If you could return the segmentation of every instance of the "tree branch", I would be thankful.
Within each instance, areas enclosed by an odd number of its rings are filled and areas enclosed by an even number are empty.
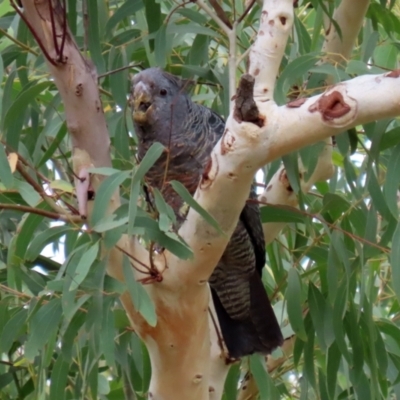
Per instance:
[[[77,215],[60,214],[53,212],[32,207],[14,204],[5,204],[1,203],[0,206],[0,210],[13,210],[26,213],[31,213],[39,215],[56,220],[61,220],[66,222],[75,223],[82,223],[83,221],[81,217]]]
[[[334,26],[329,20],[329,24],[326,30],[326,38],[322,50],[323,52],[327,53],[323,60],[325,62],[337,63],[342,64],[343,60],[349,58],[353,49],[355,41],[363,24],[364,18],[370,2],[370,0],[342,0],[340,4],[333,14],[333,18],[339,26],[341,31],[341,36]]]
[[[328,88],[325,93],[290,103],[286,106],[279,107],[271,105],[263,106],[263,113],[270,116],[275,120],[278,127],[268,138],[275,143],[272,151],[265,141],[263,148],[268,155],[263,159],[266,163],[270,162],[279,157],[290,152],[340,133],[352,127],[379,119],[394,117],[399,114],[400,92],[400,71],[395,71],[381,75],[371,75],[361,76]],[[299,121],[302,125],[299,130]]]
[[[61,51],[63,42],[64,44],[61,62],[54,42],[48,38],[53,38],[51,19],[51,14],[48,1],[40,1],[34,2],[26,0],[22,0],[25,20],[29,23],[29,27],[35,34],[35,38],[45,48],[46,62],[63,99],[68,130],[71,135],[73,148],[79,148],[87,152],[94,166],[111,166],[111,160],[109,152],[109,137],[103,110],[97,86],[97,77],[94,65],[89,61],[83,58],[69,30],[65,31],[64,14],[54,11],[54,24],[57,32],[54,32],[58,49]]]
[[[231,31],[231,28],[210,8],[204,0],[195,0],[196,4],[202,9],[211,17],[213,21],[215,21],[220,28],[225,32],[225,34],[229,36],[229,32]]]

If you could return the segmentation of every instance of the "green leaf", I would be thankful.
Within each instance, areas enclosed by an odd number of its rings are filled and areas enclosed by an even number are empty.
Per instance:
[[[299,193],[300,189],[300,184],[299,175],[300,177],[298,162],[298,157],[297,152],[293,152],[293,153],[283,156],[282,159],[285,169],[286,174],[289,180],[290,185],[292,189],[295,193]]]
[[[119,107],[124,108],[127,102],[126,95],[128,91],[128,70],[123,70],[113,74],[109,78],[111,91],[115,100]],[[110,61],[112,70],[117,70],[125,66],[128,62],[126,58],[126,53],[124,48],[117,48],[113,47],[110,52]]]
[[[26,260],[33,261],[37,258],[46,245],[57,240],[58,239],[67,232],[71,230],[71,227],[67,226],[56,226],[45,230],[33,238],[29,246],[25,255]]]
[[[302,306],[301,289],[301,282],[299,274],[295,268],[291,268],[288,273],[288,285],[285,294],[285,298],[287,302],[287,310],[290,323],[293,330],[303,341],[307,341],[307,336],[305,330],[303,318]]]
[[[175,192],[192,208],[210,225],[221,235],[226,235],[220,228],[218,223],[211,214],[210,214],[202,207],[197,203],[183,184],[178,181],[173,180],[170,183]]]
[[[307,315],[305,318],[306,323],[305,324],[307,328],[307,340],[304,345],[304,370],[303,368],[304,374],[304,378],[308,380],[312,387],[316,390],[316,384],[314,362],[314,341],[315,333],[314,329],[310,320],[310,315]]]
[[[3,353],[8,353],[9,350],[13,343],[18,337],[21,333],[24,325],[27,319],[28,314],[27,310],[22,308],[11,317],[7,322],[4,328],[0,337],[0,351]]]
[[[165,68],[167,61],[167,26],[166,24],[162,24],[160,28],[157,32],[156,34],[154,44],[155,42],[155,59],[156,65],[160,67],[161,68]]]
[[[102,219],[105,214],[105,211],[108,209],[110,200],[113,195],[118,189],[121,184],[129,177],[131,171],[122,171],[114,174],[106,178],[101,184],[99,188],[96,193],[91,220],[91,224],[94,226]]]
[[[161,7],[159,3],[154,0],[146,0],[145,3],[145,10],[148,28],[148,31],[150,34],[158,31],[162,23],[161,12]],[[150,40],[150,46],[151,50],[154,50],[154,40]]]
[[[266,369],[265,360],[263,356],[256,354],[250,355],[250,370],[253,375],[260,393],[260,400],[279,400],[280,398],[279,393],[276,388]]]
[[[26,182],[22,181],[20,181],[16,179],[15,181],[14,179],[14,186],[18,191],[21,195],[21,196],[26,202],[28,204],[32,207],[36,207],[36,205],[40,202],[41,198],[40,196],[32,186]]]
[[[50,400],[65,400],[65,392],[68,375],[69,369],[69,363],[65,361],[61,354],[57,359],[54,365],[51,376],[50,383]]]
[[[50,81],[45,81],[47,82],[42,82],[35,85],[30,85],[27,89],[22,91],[12,104],[6,113],[4,119],[4,127],[7,132],[7,144],[11,146],[14,149],[18,149],[20,131],[16,131],[22,126],[22,121],[21,117],[29,104],[44,90],[54,83]]]
[[[269,205],[260,207],[261,219],[263,223],[275,222],[298,223],[304,223],[307,217],[297,209],[293,207],[282,205],[274,205]]]
[[[115,327],[115,323],[114,312],[112,308],[112,302],[114,302],[114,298],[110,298],[109,301],[104,301],[103,308],[102,330],[102,334],[100,340],[101,344],[101,348],[107,363],[108,367],[115,368],[115,354],[114,356],[115,345],[114,338],[116,334]]]
[[[25,346],[25,357],[32,362],[37,353],[48,341],[51,337],[58,329],[58,325],[62,316],[62,308],[60,299],[51,299],[48,303],[44,304],[32,318],[30,324],[30,333]]]
[[[109,36],[112,30],[116,27],[119,22],[128,17],[132,16],[144,6],[143,1],[141,0],[130,0],[124,3],[123,3],[111,17],[108,21],[106,27],[105,26],[106,35]]]
[[[133,230],[135,225],[135,221],[137,212],[137,204],[140,191],[140,183],[141,182],[132,180],[131,187],[129,202],[128,224],[128,228],[127,233],[130,238],[133,234]]]
[[[14,180],[11,170],[10,165],[7,158],[3,145],[0,145],[0,180],[4,185],[6,188],[10,188],[13,186]]]
[[[163,152],[165,148],[161,143],[155,142],[151,146],[148,150],[143,158],[140,163],[139,166],[133,176],[133,183],[141,181],[149,170],[155,163],[159,158]]]
[[[121,226],[127,224],[128,222],[128,216],[122,218],[116,219],[115,220],[116,216],[117,215],[113,214],[112,215],[108,215],[104,217],[99,221],[92,228],[92,230],[96,232],[102,233]]]
[[[397,173],[400,169],[400,145],[397,145],[393,150],[388,164],[386,178],[384,186],[384,193],[386,200],[388,206],[394,217],[397,219],[398,215],[397,197],[397,193],[400,181],[400,174]]]
[[[155,142],[150,147],[141,161],[136,171],[133,176],[131,184],[131,190],[129,202],[129,213],[128,232],[128,236],[132,236],[137,212],[137,200],[139,195],[140,187],[140,182],[144,177],[145,175],[160,157],[164,150],[164,146],[157,142]]]
[[[94,168],[96,167],[92,167],[87,169],[89,173],[97,174],[99,175],[110,176],[122,172],[119,170],[114,168],[108,167],[100,167]]]
[[[11,265],[20,265],[25,258],[25,255],[28,247],[33,238],[34,232],[42,222],[45,218],[41,215],[35,214],[25,214],[22,219],[18,226],[17,234],[13,237],[13,241],[14,247],[9,251],[8,258],[8,263]],[[50,207],[46,203],[42,202],[36,208],[43,210],[50,210]]]
[[[176,222],[176,218],[172,207],[167,204],[163,198],[162,195],[158,189],[153,189],[153,193],[156,207],[159,213],[159,226],[161,231],[168,232],[171,224]]]
[[[383,151],[399,144],[400,140],[400,127],[397,127],[387,132],[382,136],[379,147],[379,151]]]
[[[123,261],[123,272],[128,290],[135,308],[144,318],[150,326],[156,326],[157,321],[157,317],[154,305],[152,300],[149,296],[147,292],[144,288],[142,284],[136,281],[133,272],[133,268],[128,258],[124,254]]]
[[[100,35],[100,27],[101,27],[99,15],[99,3],[96,1],[88,1],[87,4],[88,18],[89,20],[87,25],[88,27],[88,46],[91,54],[91,58],[95,64],[100,75],[105,72],[105,65],[102,53]],[[101,32],[105,32],[102,29]]]
[[[286,97],[291,85],[292,85],[297,81],[311,69],[316,63],[319,59],[316,53],[311,53],[296,58],[284,68],[284,69],[277,81],[275,92],[275,99],[278,104],[284,104],[286,101]]]
[[[316,286],[312,283],[309,283],[308,299],[312,321],[317,334],[318,340],[320,345],[323,350],[326,348],[325,337],[324,319],[325,313],[325,300],[324,298]]]
[[[195,38],[189,54],[189,60],[190,64],[195,65],[200,65],[207,64],[209,57],[208,53],[210,40],[209,36],[201,34],[197,34]]]
[[[64,139],[67,133],[67,128],[66,123],[63,123],[59,129],[58,133],[57,134],[46,151],[45,151],[37,165],[38,169],[40,167],[48,161],[54,154]]]
[[[336,383],[337,381],[338,371],[341,359],[341,353],[338,347],[335,342],[330,346],[328,351],[327,364],[327,387],[330,399],[335,399]]]
[[[80,259],[75,271],[75,275],[73,277],[69,290],[72,291],[78,288],[83,281],[86,277],[90,269],[96,258],[99,251],[99,242],[95,242],[93,245],[89,246]]]
[[[399,222],[394,233],[392,241],[392,246],[390,258],[391,262],[392,274],[392,285],[399,303],[400,301],[400,222]]]
[[[224,389],[224,393],[226,397],[226,400],[236,400],[237,396],[237,391],[238,381],[240,377],[240,365],[238,364],[233,364],[229,369],[229,371],[225,382]]]

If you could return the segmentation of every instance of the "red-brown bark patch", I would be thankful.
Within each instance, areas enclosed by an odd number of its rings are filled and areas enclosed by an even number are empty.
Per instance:
[[[282,169],[282,170],[279,175],[279,181],[280,181],[284,184],[286,188],[289,192],[293,192],[293,188],[291,186],[285,169]]]
[[[318,101],[309,107],[309,112],[314,112],[319,111],[321,114],[324,120],[328,121],[336,119],[341,117],[345,115],[350,112],[351,108],[345,101],[342,94],[338,91],[333,91],[328,94],[325,94],[320,97]]]
[[[396,70],[391,71],[383,76],[391,78],[396,78],[400,77],[400,69],[398,69]]]
[[[268,12],[264,10],[263,12],[262,10],[261,18],[261,22],[263,22],[266,20],[264,19],[268,17]]]
[[[304,98],[299,98],[297,99],[292,101],[288,103],[287,104],[286,106],[290,108],[298,108],[302,106],[306,101],[308,99]]]
[[[209,187],[217,175],[219,170],[219,166],[218,163],[217,158],[214,158],[214,164],[213,166],[213,161],[211,157],[210,157],[208,162],[202,174],[202,176],[200,182],[200,187],[201,189],[205,189]],[[210,173],[213,168],[215,170],[214,171],[211,177]]]
[[[81,83],[77,84],[77,85],[75,89],[75,92],[76,96],[81,96],[83,92],[83,85],[84,84]]]
[[[228,130],[225,130],[221,142],[221,154],[224,155],[228,152],[231,151],[232,148],[236,139],[235,138],[233,135],[229,135],[227,139],[226,137],[227,137]]]

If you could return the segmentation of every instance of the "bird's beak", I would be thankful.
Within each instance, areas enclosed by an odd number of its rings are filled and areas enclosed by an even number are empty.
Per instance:
[[[139,124],[145,124],[148,119],[147,113],[151,107],[152,103],[151,96],[146,86],[143,82],[138,82],[133,89],[133,94],[132,92],[130,100],[130,104],[132,111],[132,115],[135,122]]]

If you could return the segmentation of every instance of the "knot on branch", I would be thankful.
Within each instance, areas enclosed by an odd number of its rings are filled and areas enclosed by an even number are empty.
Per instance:
[[[254,100],[253,94],[254,88],[255,80],[253,76],[249,74],[244,74],[241,78],[239,84],[236,95],[234,96],[235,104],[234,113],[234,117],[237,121],[242,122],[250,122],[255,124],[261,128],[264,124],[264,118],[261,117],[257,106]]]

